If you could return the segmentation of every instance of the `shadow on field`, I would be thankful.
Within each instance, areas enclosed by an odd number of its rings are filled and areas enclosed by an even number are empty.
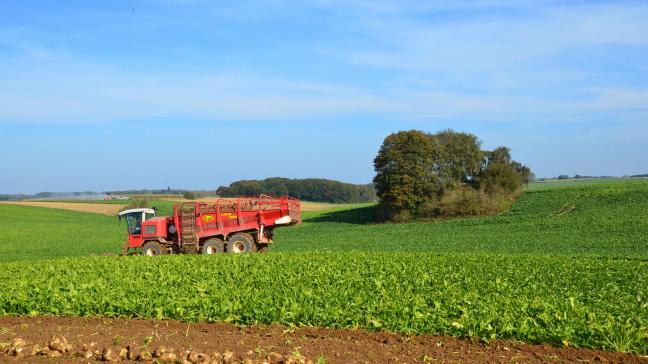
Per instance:
[[[379,222],[375,206],[367,206],[352,209],[335,211],[324,213],[318,216],[308,219],[309,222],[326,222],[343,223],[363,225],[368,224],[377,223]]]

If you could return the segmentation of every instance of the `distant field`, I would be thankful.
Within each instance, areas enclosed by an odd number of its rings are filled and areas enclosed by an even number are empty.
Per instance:
[[[588,178],[570,179],[562,180],[554,179],[550,180],[533,182],[529,184],[528,189],[530,190],[552,188],[558,187],[581,186],[599,184],[605,184],[622,182],[643,181],[648,182],[648,178],[638,177],[612,177],[608,178]]]

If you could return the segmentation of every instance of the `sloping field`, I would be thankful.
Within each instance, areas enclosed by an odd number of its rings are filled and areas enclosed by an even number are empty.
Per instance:
[[[648,259],[648,181],[616,181],[612,183],[563,185],[553,188],[527,191],[519,198],[510,211],[498,216],[435,222],[421,222],[402,224],[376,224],[374,209],[370,206],[332,211],[304,213],[304,224],[290,229],[280,229],[276,231],[277,244],[272,247],[275,251],[381,251],[388,252],[411,251],[426,251],[440,253],[462,252],[471,253],[481,252],[507,254],[599,255]]]

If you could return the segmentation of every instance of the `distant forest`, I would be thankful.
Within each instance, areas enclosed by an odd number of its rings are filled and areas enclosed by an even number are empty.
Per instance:
[[[261,180],[243,180],[234,182],[228,187],[222,186],[218,188],[216,192],[219,196],[224,197],[252,196],[262,194],[277,196],[287,195],[308,201],[319,202],[342,203],[372,202],[376,200],[376,193],[372,184],[362,185],[351,184],[327,179],[296,179],[280,178],[278,177]]]

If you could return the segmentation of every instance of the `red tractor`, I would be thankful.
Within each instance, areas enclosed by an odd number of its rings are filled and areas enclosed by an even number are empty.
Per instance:
[[[174,205],[173,217],[155,217],[155,209],[139,208],[123,211],[118,214],[119,218],[125,218],[128,229],[128,238],[122,250],[122,255],[140,252],[144,255],[151,256],[164,254],[187,253],[215,254],[224,252],[237,253],[264,252],[273,240],[273,228],[301,223],[300,200],[286,196],[275,198],[262,195],[254,198],[218,199],[214,202],[197,202]]]

